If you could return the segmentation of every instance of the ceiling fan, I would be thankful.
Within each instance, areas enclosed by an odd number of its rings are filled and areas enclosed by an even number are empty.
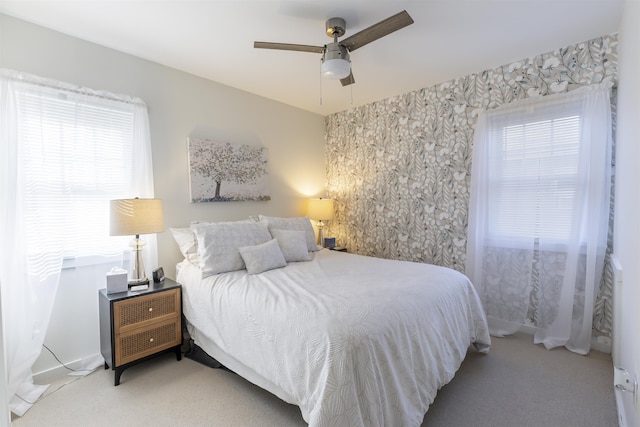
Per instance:
[[[415,22],[405,10],[379,22],[341,41],[337,40],[346,33],[346,23],[344,19],[337,17],[331,18],[326,21],[326,34],[335,41],[322,46],[264,42],[254,42],[254,48],[286,50],[318,53],[322,53],[322,76],[332,79],[340,79],[343,86],[355,83],[349,58],[349,53],[367,44],[407,26]]]

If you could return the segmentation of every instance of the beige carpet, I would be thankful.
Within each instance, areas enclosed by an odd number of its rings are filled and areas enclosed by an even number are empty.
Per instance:
[[[70,376],[52,385],[46,395],[21,419],[14,419],[14,427],[45,426],[294,426],[306,426],[297,407],[286,403],[267,392],[224,370],[212,369],[185,358],[177,363],[175,355],[167,354],[126,370],[118,387],[113,387],[113,371],[100,369],[85,378],[74,381]],[[453,381],[441,389],[424,420],[423,426],[435,427],[454,426],[495,427],[618,426],[612,382],[612,363],[609,355],[593,352],[586,358],[561,349],[549,351],[533,344],[531,335],[519,334],[508,338],[494,338],[490,355],[470,352]]]

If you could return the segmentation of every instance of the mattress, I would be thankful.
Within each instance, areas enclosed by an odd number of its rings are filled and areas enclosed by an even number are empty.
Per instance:
[[[284,400],[299,406],[303,417],[312,426],[419,426],[439,389],[453,378],[471,345],[475,344],[475,351],[489,352],[490,340],[485,314],[472,284],[463,274],[447,268],[426,264],[373,258],[323,249],[315,253],[312,261],[289,263],[284,267],[252,275],[243,270],[213,275],[203,279],[200,269],[186,260],[178,265],[177,281],[183,285],[183,309],[193,340],[205,351],[233,371]]]

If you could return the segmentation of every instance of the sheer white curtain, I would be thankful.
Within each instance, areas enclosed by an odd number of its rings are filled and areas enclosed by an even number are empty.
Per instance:
[[[83,88],[52,80],[3,69],[0,80],[0,256],[0,295],[7,376],[7,389],[11,411],[21,417],[48,387],[34,385],[31,369],[41,351],[57,290],[64,257],[80,257],[121,254],[128,241],[108,236],[108,199],[122,197],[153,197],[153,182],[148,118],[146,106],[141,100]],[[157,265],[156,236],[148,236],[145,251],[147,265]],[[108,164],[114,152],[120,153],[114,164]]]
[[[563,346],[582,355],[590,351],[593,310],[603,269],[606,246],[610,205],[611,131],[610,85],[594,85],[566,93],[519,101],[479,114],[474,137],[466,273],[478,290],[488,316],[492,334],[499,336],[514,333],[524,324],[536,327],[534,340],[549,348]]]

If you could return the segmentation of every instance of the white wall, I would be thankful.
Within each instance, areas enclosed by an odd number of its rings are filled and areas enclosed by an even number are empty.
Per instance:
[[[637,20],[640,15],[640,3],[636,0],[626,0],[622,27],[620,32],[617,145],[616,160],[616,198],[614,240],[614,254],[619,261],[622,269],[623,283],[615,289],[621,293],[617,299],[621,302],[620,311],[616,314],[621,320],[620,328],[614,332],[614,337],[620,337],[620,343],[614,343],[614,348],[620,347],[620,354],[614,354],[617,363],[636,375],[640,375],[640,335],[637,330],[640,323],[640,237],[640,223],[639,219],[640,205],[640,27]],[[640,426],[640,406],[637,399],[634,403],[629,393],[617,392],[619,412],[626,426]]]
[[[155,187],[155,195],[163,200],[166,227],[187,226],[191,220],[223,220],[242,219],[261,213],[269,215],[291,216],[304,214],[304,198],[314,195],[324,195],[325,172],[324,165],[324,118],[320,116],[229,87],[59,33],[0,14],[0,66],[60,80],[74,84],[142,98],[147,103],[150,119]],[[213,140],[266,146],[269,154],[271,201],[190,204],[189,200],[186,140],[189,136],[209,138]],[[78,269],[63,272],[50,329],[45,342],[65,364],[99,353],[97,289],[104,287],[104,266],[96,269]],[[159,261],[168,277],[175,277],[175,265],[181,258],[169,230],[158,235]],[[34,373],[58,366],[52,356],[43,353],[34,367]]]

